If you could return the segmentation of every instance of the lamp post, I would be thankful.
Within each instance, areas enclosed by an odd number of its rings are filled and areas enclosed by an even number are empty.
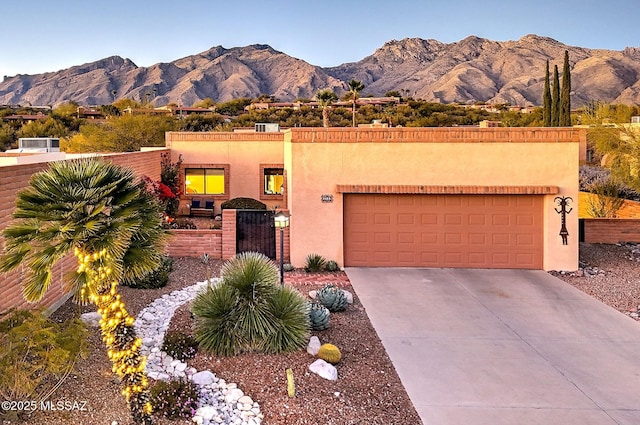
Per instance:
[[[289,226],[289,222],[290,216],[285,213],[281,211],[274,215],[275,228],[279,228],[280,234],[280,283],[282,287],[284,284],[283,268],[284,246],[284,229]]]

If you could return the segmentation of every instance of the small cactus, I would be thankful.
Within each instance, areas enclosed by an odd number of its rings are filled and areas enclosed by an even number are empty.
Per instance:
[[[339,288],[332,284],[329,284],[317,291],[316,298],[317,301],[329,309],[330,312],[334,312],[343,311],[347,308],[347,298],[343,290]]]
[[[311,301],[309,311],[310,324],[312,330],[324,330],[329,327],[330,313],[328,309],[320,303]]]
[[[327,362],[333,364],[338,364],[341,360],[341,353],[337,346],[332,344],[326,343],[320,346],[320,348],[317,354],[317,357]]]
[[[287,381],[288,396],[291,398],[295,397],[295,385],[293,372],[291,368],[287,368],[289,369],[286,369]]]

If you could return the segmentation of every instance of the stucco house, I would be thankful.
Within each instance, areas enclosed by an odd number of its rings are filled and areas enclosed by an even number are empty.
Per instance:
[[[461,267],[575,270],[578,266],[578,213],[566,213],[564,225],[568,234],[565,245],[559,233],[563,224],[558,200],[569,197],[577,206],[579,150],[586,137],[584,130],[567,128],[295,128],[273,133],[203,133],[171,132],[166,134],[166,144],[175,160],[183,158],[181,175],[185,193],[184,202],[200,198],[213,198],[217,206],[224,200],[241,196],[263,200],[269,208],[285,209],[291,214],[289,257],[293,265],[302,266],[308,253],[317,253],[344,266],[380,266]],[[571,200],[566,210],[571,212]]]
[[[146,149],[141,152],[105,155],[105,159],[131,168],[139,175],[160,179],[162,153],[169,151],[174,162],[181,158],[182,211],[195,200],[213,202],[214,214],[223,216],[222,229],[183,230],[168,245],[168,254],[201,256],[205,251],[215,258],[228,259],[237,253],[235,210],[220,212],[220,204],[227,199],[245,196],[263,201],[271,210],[283,210],[291,215],[290,226],[284,234],[285,258],[297,267],[303,266],[307,254],[318,253],[342,266],[391,267],[399,266],[442,267],[516,268],[554,270],[576,270],[578,266],[578,178],[579,148],[586,140],[585,129],[561,128],[296,128],[274,132],[203,133],[167,132],[165,148]],[[30,175],[46,168],[50,161],[74,158],[61,152],[36,155],[0,154],[0,231],[11,221],[17,192],[28,185]],[[64,275],[77,266],[72,256],[57,264],[50,290],[37,307],[53,309],[67,298]],[[28,306],[21,296],[21,269],[0,276],[0,311]],[[560,235],[563,223],[558,200],[572,198],[565,215],[566,245]],[[5,244],[0,234],[0,248]]]

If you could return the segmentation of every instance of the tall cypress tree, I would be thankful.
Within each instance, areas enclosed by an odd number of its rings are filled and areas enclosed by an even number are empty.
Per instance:
[[[543,127],[550,127],[552,122],[551,117],[551,100],[550,81],[549,62],[547,59],[546,64],[546,69],[544,85],[543,96]]]
[[[569,63],[569,57],[568,52],[569,51],[565,50],[563,70],[562,81],[562,86],[560,98],[560,111],[559,126],[571,126],[571,115],[570,117],[571,110],[570,101],[571,83]]]
[[[554,65],[554,70],[552,86],[551,95],[551,127],[559,127],[560,109],[560,88],[558,70],[558,66]]]

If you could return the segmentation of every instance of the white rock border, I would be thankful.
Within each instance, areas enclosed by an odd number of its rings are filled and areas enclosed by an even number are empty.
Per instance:
[[[157,380],[186,379],[192,380],[200,389],[198,408],[192,419],[198,425],[221,424],[246,425],[258,425],[262,423],[263,415],[258,404],[240,390],[235,383],[227,383],[223,380],[216,377],[214,373],[209,371],[199,372],[194,368],[179,360],[173,358],[161,350],[166,332],[176,309],[185,303],[194,299],[199,292],[208,286],[217,284],[221,279],[211,279],[210,283],[205,282],[199,282],[194,285],[166,294],[155,300],[141,311],[135,321],[134,326],[138,336],[142,339],[141,354],[147,356],[146,372],[149,377]]]

